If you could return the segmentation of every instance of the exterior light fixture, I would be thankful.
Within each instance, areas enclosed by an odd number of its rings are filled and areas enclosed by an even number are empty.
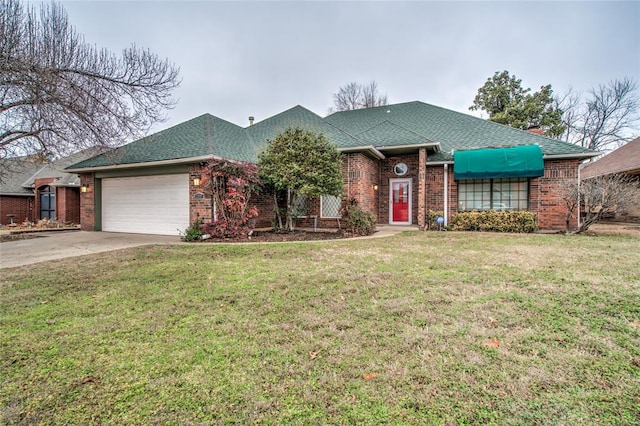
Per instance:
[[[373,186],[374,191],[377,191],[378,190],[378,186],[379,185],[375,184]]]
[[[201,179],[199,178],[194,178],[193,181],[193,185],[196,186],[200,186],[201,182]]]
[[[82,193],[86,193],[89,192],[89,184],[83,184],[80,189]]]

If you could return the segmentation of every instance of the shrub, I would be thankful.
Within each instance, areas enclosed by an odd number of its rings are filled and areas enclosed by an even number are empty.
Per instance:
[[[438,229],[441,227],[437,224],[436,219],[439,217],[444,217],[444,215],[443,211],[435,211],[430,209],[427,213],[425,229],[427,230]]]
[[[482,231],[505,232],[528,233],[534,232],[537,228],[537,217],[534,213],[527,211],[492,211],[480,211],[462,212],[455,215],[452,219],[450,223],[449,229],[459,231]]]
[[[202,229],[202,221],[203,220],[199,219],[190,225],[183,233],[181,231],[181,240],[186,242],[190,242],[199,241],[204,234],[204,232]]]
[[[357,199],[351,198],[341,210],[342,217],[345,222],[345,226],[352,235],[361,236],[365,236],[373,234],[376,228],[376,221],[374,215],[361,209],[358,205]]]

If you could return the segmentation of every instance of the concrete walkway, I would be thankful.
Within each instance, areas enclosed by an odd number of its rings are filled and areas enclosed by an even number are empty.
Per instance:
[[[0,243],[0,269],[23,266],[48,261],[90,254],[100,253],[139,246],[159,244],[183,244],[178,236],[167,236],[140,234],[102,232],[70,231],[61,232],[39,232],[39,238],[27,239]],[[418,230],[418,226],[398,226],[384,225],[378,227],[376,233],[371,236],[358,238],[376,238],[392,236],[401,232]]]

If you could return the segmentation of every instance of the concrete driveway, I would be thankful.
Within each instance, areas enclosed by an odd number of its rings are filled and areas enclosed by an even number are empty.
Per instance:
[[[64,232],[44,232],[37,234],[42,237],[0,243],[0,269],[28,265],[41,262],[71,257],[104,252],[133,247],[156,244],[176,244],[181,243],[179,236],[168,236],[104,232],[66,231]]]

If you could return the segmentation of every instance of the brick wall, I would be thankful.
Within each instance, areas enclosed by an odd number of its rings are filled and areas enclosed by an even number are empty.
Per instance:
[[[544,176],[530,180],[530,211],[538,213],[538,220],[540,229],[551,230],[562,230],[566,229],[566,218],[567,210],[561,197],[560,184],[565,179],[572,179],[577,180],[578,176],[578,166],[581,160],[548,160],[544,162],[545,167]],[[577,215],[571,218],[570,226],[574,228],[577,227]]]
[[[531,179],[529,183],[529,210],[537,214],[540,229],[549,230],[564,230],[567,211],[561,198],[559,185],[562,179],[577,179],[577,168],[580,160],[550,160],[545,162],[545,173],[543,177]],[[426,168],[426,210],[444,211],[444,170],[443,165],[431,166]],[[448,168],[449,203],[449,219],[458,212],[458,182],[453,179],[453,168],[450,164]],[[577,226],[577,217],[572,217],[572,226]]]
[[[80,224],[80,189],[75,187],[56,187],[56,217],[58,221],[71,224]]]
[[[190,166],[189,177],[189,196],[190,218],[190,223],[194,223],[198,220],[202,220],[203,223],[209,223],[213,221],[212,199],[210,195],[206,194],[202,185],[194,186],[194,179],[201,179],[201,166],[198,164],[194,164]]]
[[[85,173],[79,175],[81,180],[81,186],[88,185],[88,192],[79,192],[80,204],[80,219],[81,229],[87,231],[95,231],[95,177],[94,173]]]
[[[367,156],[361,153],[350,153],[343,156],[343,169],[344,189],[343,191],[345,202],[353,198],[358,199],[359,207],[365,211],[372,213],[378,220],[379,216],[380,175],[378,161]],[[374,188],[378,185],[378,191]]]
[[[34,221],[34,212],[33,208],[34,200],[34,196],[8,196],[4,195],[0,197],[0,223],[3,225],[7,225],[11,223],[11,218],[7,215],[14,215],[13,219],[14,223],[21,223],[25,221]]]

